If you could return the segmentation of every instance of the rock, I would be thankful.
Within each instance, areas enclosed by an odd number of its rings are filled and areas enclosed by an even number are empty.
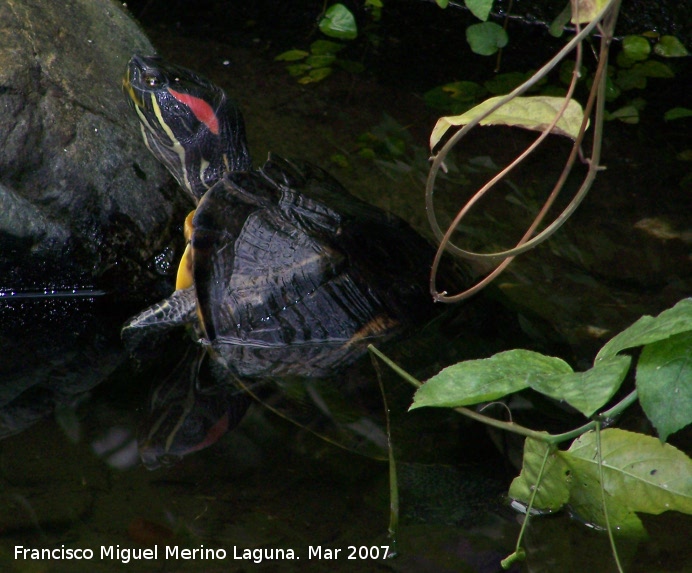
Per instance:
[[[121,91],[121,80],[132,52],[154,53],[150,42],[120,6],[110,0],[7,0],[0,3],[0,239],[0,399],[0,438],[20,431],[58,407],[69,407],[79,400],[79,396],[105,380],[126,358],[119,339],[120,326],[127,316],[171,292],[177,252],[182,246],[181,225],[192,204],[143,145],[138,124]]]
[[[153,48],[139,27],[112,0],[77,0],[65,4],[46,0],[9,0],[0,5],[0,140],[0,290],[16,290],[86,285],[120,289],[120,295],[136,292],[138,285],[159,279],[153,259],[168,246],[189,207],[164,170],[144,148],[137,124],[121,92],[121,78],[132,52],[153,53]]]

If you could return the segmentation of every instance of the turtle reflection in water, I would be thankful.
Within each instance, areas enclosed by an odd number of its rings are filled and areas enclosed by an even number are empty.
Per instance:
[[[175,293],[130,320],[123,328],[123,338],[131,348],[167,329],[186,324],[207,354],[227,369],[228,378],[245,386],[248,380],[305,378],[314,379],[330,376],[364,354],[369,343],[384,341],[432,317],[433,303],[427,291],[429,266],[435,250],[404,221],[350,195],[335,179],[318,167],[272,155],[260,169],[253,169],[246,142],[244,123],[239,110],[220,88],[189,70],[165,62],[158,57],[132,57],[122,86],[139,118],[146,145],[198,204],[184,224],[188,245],[179,267]]]

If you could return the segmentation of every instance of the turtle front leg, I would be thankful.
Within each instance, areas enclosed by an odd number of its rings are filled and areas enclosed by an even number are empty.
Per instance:
[[[133,354],[144,345],[149,346],[155,345],[162,335],[171,329],[185,325],[194,325],[197,320],[197,304],[195,288],[193,287],[177,290],[168,298],[151,306],[129,320],[122,326],[121,337],[126,347]]]

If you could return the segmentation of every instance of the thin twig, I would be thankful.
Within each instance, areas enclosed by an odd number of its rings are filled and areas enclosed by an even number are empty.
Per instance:
[[[451,236],[461,221],[476,201],[517,165],[545,139],[561,116],[572,95],[581,63],[581,40],[604,19],[614,23],[621,0],[614,0],[550,61],[526,82],[501,99],[485,113],[478,116],[453,135],[434,158],[426,186],[426,208],[430,224],[440,243],[432,266],[430,278],[430,290],[435,300],[445,302],[455,302],[476,293],[502,272],[515,256],[532,248],[552,235],[571,216],[588,192],[600,167],[600,137],[602,133],[602,104],[597,107],[594,142],[587,174],[578,192],[564,211],[536,237],[530,238],[555,200],[580,152],[581,144],[595,100],[602,102],[603,98],[599,94],[603,94],[604,73],[611,36],[605,35],[601,43],[601,56],[595,76],[594,87],[590,93],[580,130],[562,174],[541,211],[515,248],[497,253],[481,254],[463,250],[450,243]],[[572,81],[563,106],[552,122],[529,148],[473,196],[457,216],[444,234],[438,226],[433,205],[433,194],[435,177],[446,155],[459,140],[483,119],[509,101],[527,90],[546,74],[574,48],[578,49]],[[445,250],[467,259],[502,261],[496,269],[477,284],[463,292],[451,297],[437,291],[436,282],[437,271],[442,254]]]

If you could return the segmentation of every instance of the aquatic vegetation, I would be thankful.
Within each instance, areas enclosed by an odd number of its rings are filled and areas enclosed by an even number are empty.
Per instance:
[[[603,345],[588,371],[576,372],[565,360],[522,349],[501,352],[485,359],[464,361],[448,367],[422,384],[373,347],[369,350],[417,388],[411,410],[423,407],[451,407],[469,417],[493,427],[525,436],[522,470],[508,492],[526,514],[515,551],[503,561],[504,568],[526,556],[522,541],[526,527],[534,515],[554,512],[566,506],[587,525],[608,531],[616,567],[622,571],[615,543],[615,534],[641,538],[646,532],[637,512],[657,514],[670,510],[692,515],[692,461],[685,453],[666,443],[669,436],[692,423],[692,299],[686,299],[655,317],[645,316]],[[591,3],[575,0],[571,3],[576,35],[552,60],[506,95],[492,98],[458,116],[440,118],[431,135],[431,151],[444,144],[434,156],[426,188],[426,203],[430,224],[440,243],[431,274],[431,293],[437,301],[454,302],[470,297],[495,279],[514,258],[546,240],[572,215],[601,169],[600,155],[608,87],[608,57],[620,0]],[[453,234],[475,202],[504,178],[552,133],[568,137],[574,141],[572,152],[552,192],[532,224],[514,248],[490,254],[469,252],[451,243]],[[436,176],[451,149],[476,125],[503,125],[541,132],[537,139],[511,163],[489,181],[465,204],[445,232],[437,224],[433,202]],[[578,411],[587,421],[582,426],[556,435],[492,417],[467,407],[491,403],[522,391],[532,391]],[[455,295],[436,288],[436,268],[445,250],[469,261],[487,261],[498,266],[471,288]],[[581,75],[582,43],[596,28],[600,34],[600,52],[584,109],[571,98]],[[578,156],[589,168],[575,197],[555,220],[538,233],[539,225],[561,190]],[[571,68],[569,88],[563,96],[523,96],[574,50],[576,55]],[[657,433],[656,437],[612,427],[620,415],[637,401]],[[642,348],[635,365],[635,388],[628,391],[626,381],[634,360],[628,350]],[[590,156],[585,157],[580,145],[591,122],[594,131]],[[567,450],[557,449],[562,443],[571,443]],[[461,128],[449,138],[447,133],[455,127]]]
[[[373,347],[369,350],[417,388],[411,408],[432,407],[453,408],[466,416],[494,427],[526,436],[521,474],[510,484],[509,497],[521,503],[526,515],[515,552],[505,563],[521,557],[523,553],[521,542],[524,530],[537,510],[539,514],[551,513],[567,507],[586,524],[609,531],[609,535],[646,536],[645,529],[636,512],[656,514],[672,510],[692,515],[692,460],[685,453],[666,443],[667,438],[692,422],[692,299],[686,299],[655,317],[644,316],[604,345],[588,371],[576,372],[563,360],[527,350],[513,350],[497,354],[487,359],[464,361],[446,368],[422,384]],[[590,420],[582,426],[561,434],[553,434],[489,417],[467,407],[495,401],[528,388],[552,399],[569,405]],[[620,415],[637,401],[658,433],[658,438],[612,427]],[[622,352],[643,347],[635,368],[635,388],[620,399],[633,358]],[[570,442],[568,450],[558,449],[557,445]]]
[[[289,50],[276,56],[275,60],[288,62],[287,69],[291,75],[296,77],[297,81],[303,85],[320,81],[332,74],[334,65],[339,66],[348,71],[354,73],[362,71],[363,67],[360,63],[345,59],[339,58],[335,55],[346,46],[339,41],[331,41],[319,39],[311,43],[309,51],[298,49]],[[359,35],[355,18],[351,11],[342,4],[338,3],[328,7],[320,19],[318,25],[319,29],[325,36],[338,40],[353,40]]]
[[[335,54],[346,46],[339,41],[352,41],[359,37],[358,26],[353,12],[343,4],[337,3],[324,9],[318,21],[317,26],[321,33],[339,42],[330,42],[321,39],[312,43],[309,51],[302,49],[294,49],[286,51],[276,56],[275,60],[290,62],[287,66],[289,73],[297,78],[298,83],[306,84],[321,81],[333,73],[333,65],[337,65],[349,72],[355,73],[364,70],[362,64],[349,60],[337,58]],[[494,0],[465,0],[465,6],[480,22],[469,25],[466,30],[466,39],[472,51],[480,55],[492,55],[508,44],[508,36],[505,28],[494,22],[488,21]],[[370,15],[370,19],[373,24],[378,24],[384,6],[382,0],[365,0],[364,8]],[[368,41],[375,46],[380,40],[379,34],[366,28],[365,35]],[[449,5],[448,0],[436,0],[439,7],[444,9]]]

